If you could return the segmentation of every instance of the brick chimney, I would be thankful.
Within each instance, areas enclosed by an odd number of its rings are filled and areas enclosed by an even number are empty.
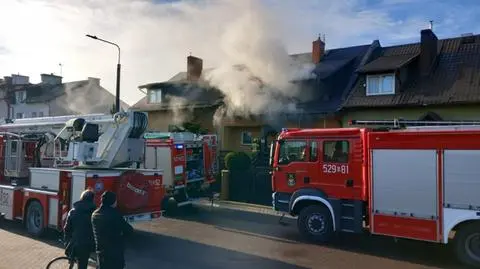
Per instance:
[[[195,81],[199,79],[201,77],[203,66],[203,61],[201,58],[195,57],[191,55],[187,57],[187,80],[191,81]]]
[[[318,64],[323,56],[325,52],[325,42],[321,40],[321,38],[319,35],[318,39],[312,42],[312,61],[314,64]]]
[[[92,84],[92,85],[96,85],[99,86],[100,84],[100,78],[92,77],[88,77],[88,82]]]
[[[420,55],[419,63],[420,65],[420,73],[423,77],[429,75],[435,62],[438,52],[438,39],[431,29],[425,29],[421,31]]]

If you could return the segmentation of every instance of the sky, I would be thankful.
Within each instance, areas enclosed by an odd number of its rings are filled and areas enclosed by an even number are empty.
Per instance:
[[[144,96],[138,89],[139,85],[167,80],[178,72],[186,70],[186,58],[190,53],[204,59],[204,67],[213,67],[223,64],[226,57],[244,53],[253,37],[246,27],[235,27],[231,22],[248,13],[262,7],[262,17],[268,18],[268,24],[263,24],[257,35],[266,34],[289,53],[311,52],[312,40],[325,33],[327,49],[356,45],[369,44],[377,38],[383,46],[419,41],[421,29],[428,28],[430,19],[434,21],[433,29],[439,38],[455,37],[465,33],[479,33],[480,26],[475,19],[480,17],[480,6],[476,0],[255,0],[7,0],[1,0],[0,15],[0,77],[15,74],[28,75],[32,83],[40,82],[40,73],[52,73],[63,76],[65,82],[85,79],[89,77],[98,77],[105,88],[114,93],[115,89],[117,54],[116,47],[87,38],[86,33],[117,43],[121,48],[121,99],[131,105]],[[243,46],[235,45],[242,40]]]

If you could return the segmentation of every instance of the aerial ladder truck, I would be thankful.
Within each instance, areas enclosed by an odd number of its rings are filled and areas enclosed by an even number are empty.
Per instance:
[[[117,193],[118,207],[128,222],[157,219],[162,215],[161,204],[165,193],[162,181],[163,170],[154,169],[139,169],[144,157],[144,143],[143,134],[148,124],[146,113],[128,111],[110,115],[93,115],[46,118],[17,120],[13,123],[0,124],[0,172],[0,212],[5,219],[23,221],[29,233],[36,236],[42,234],[48,227],[61,230],[69,210],[78,199],[82,191],[90,187],[96,194],[96,203],[99,204],[101,194],[106,190]],[[50,157],[52,162],[44,162]]]

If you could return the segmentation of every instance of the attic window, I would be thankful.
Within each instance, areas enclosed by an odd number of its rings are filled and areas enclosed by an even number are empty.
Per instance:
[[[384,74],[382,75],[368,75],[367,77],[366,94],[368,96],[383,95],[387,95],[394,94],[395,92],[395,78],[394,74]]]
[[[150,104],[154,104],[161,103],[162,98],[161,91],[160,89],[151,89],[153,90],[148,90],[148,103]]]

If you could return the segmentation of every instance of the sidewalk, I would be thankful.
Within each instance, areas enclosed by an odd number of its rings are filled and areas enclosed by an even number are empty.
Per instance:
[[[11,269],[15,268],[28,269],[41,269],[45,268],[49,261],[56,257],[63,256],[63,249],[51,242],[48,243],[30,238],[22,235],[20,230],[17,234],[17,229],[13,228],[12,231],[1,229],[6,225],[10,226],[11,225],[0,222],[0,248],[1,254],[0,265],[0,269]],[[88,268],[96,268],[91,266]]]

